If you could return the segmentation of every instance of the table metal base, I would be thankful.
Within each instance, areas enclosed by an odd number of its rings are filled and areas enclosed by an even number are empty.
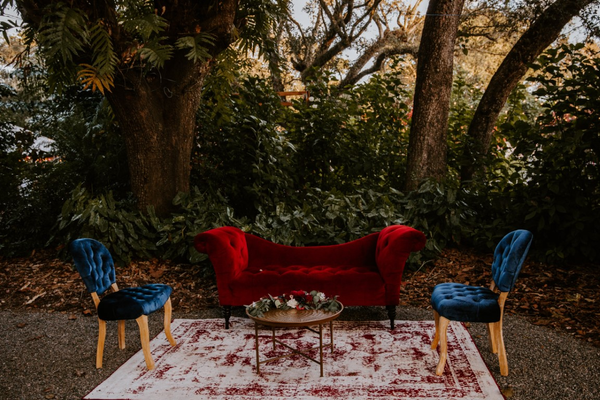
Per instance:
[[[271,326],[273,350],[276,350],[276,344],[280,344],[290,350],[291,352],[283,355],[271,358],[260,360],[258,326],[262,324],[255,321],[255,331],[256,353],[256,369],[258,374],[260,374],[260,364],[292,356],[296,354],[300,355],[320,365],[320,376],[323,377],[323,324],[318,324],[318,330],[313,329],[309,326],[303,327],[319,335],[319,344],[307,350],[319,349],[319,360],[316,360],[306,353],[292,347],[280,341],[275,335],[275,327]],[[330,346],[332,353],[334,349],[333,328],[333,321],[329,321],[330,335],[331,341],[325,346]]]

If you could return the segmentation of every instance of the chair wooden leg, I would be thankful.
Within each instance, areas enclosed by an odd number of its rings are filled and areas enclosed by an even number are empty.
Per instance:
[[[170,298],[169,298],[165,304],[164,307],[164,328],[166,336],[171,346],[176,346],[176,343],[177,344],[172,335],[170,327],[171,323],[172,311],[172,304]]]
[[[437,348],[439,341],[439,319],[440,317],[438,313],[434,309],[433,314],[434,312],[435,330],[435,334],[431,345],[431,349],[434,350]]]
[[[493,354],[496,354],[498,351],[497,345],[496,330],[496,323],[488,323],[487,325],[488,333],[489,337],[490,349]]]
[[[503,339],[502,320],[501,320],[495,324],[495,334],[498,352],[498,356],[500,367],[500,372],[502,376],[508,376],[508,365],[506,352],[505,345]]]
[[[436,375],[441,376],[443,373],[447,358],[447,329],[450,322],[451,321],[441,315],[439,318],[439,326],[440,356],[439,362],[436,369]]]
[[[148,317],[145,315],[143,315],[136,319],[140,330],[140,337],[142,348],[144,355],[147,367],[151,371],[154,367],[154,363],[150,351],[149,340]]]
[[[103,355],[103,351],[105,342],[106,332],[106,323],[104,320],[98,319],[99,325],[99,330],[97,347],[96,362],[96,368],[100,369],[102,367]]]
[[[119,320],[118,323],[118,343],[119,347],[121,350],[125,349],[125,320]]]

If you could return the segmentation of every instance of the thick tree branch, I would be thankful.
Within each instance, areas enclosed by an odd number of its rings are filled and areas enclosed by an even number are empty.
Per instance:
[[[527,72],[529,64],[535,60],[547,47],[555,41],[566,24],[586,7],[598,0],[558,0],[548,7],[544,11],[521,37],[510,51],[492,78],[479,104],[469,128],[468,134],[473,146],[467,146],[465,153],[467,159],[471,160],[470,164],[464,167],[461,172],[461,178],[463,182],[470,181],[475,171],[481,163],[489,148],[497,119],[511,92]]]

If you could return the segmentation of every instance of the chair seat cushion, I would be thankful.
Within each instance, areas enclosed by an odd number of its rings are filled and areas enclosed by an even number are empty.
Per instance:
[[[501,312],[498,302],[499,295],[487,288],[471,286],[457,283],[443,283],[435,286],[431,299],[431,304],[434,310],[441,316],[453,321],[472,322],[482,322],[487,323],[499,321]]]
[[[121,320],[136,319],[143,315],[148,315],[157,310],[162,308],[172,293],[172,287],[162,284],[150,284],[144,286],[121,289],[102,298],[98,306],[98,317],[103,320]]]

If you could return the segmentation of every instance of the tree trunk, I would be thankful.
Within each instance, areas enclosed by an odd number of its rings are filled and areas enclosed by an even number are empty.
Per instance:
[[[177,59],[165,66],[160,75],[143,76],[137,71],[127,72],[124,77],[107,96],[125,139],[131,180],[132,191],[136,196],[139,209],[145,211],[148,206],[153,206],[157,215],[162,216],[168,215],[173,208],[172,201],[178,192],[189,192],[190,163],[195,131],[196,115],[200,99],[202,82],[209,71],[209,62],[191,62],[179,54]]]
[[[447,164],[447,145],[446,141],[450,99],[452,90],[454,49],[461,12],[464,4],[464,0],[431,0],[427,11],[418,55],[417,72],[413,113],[409,141],[406,186],[406,190],[415,190],[423,179],[432,178],[439,180],[445,176]]]
[[[596,0],[557,0],[543,12],[517,42],[505,58],[491,80],[480,102],[469,127],[468,134],[470,145],[465,148],[465,159],[470,160],[470,164],[463,166],[461,170],[461,183],[471,181],[476,170],[481,166],[484,155],[488,152],[497,119],[510,94],[527,72],[529,63],[533,62],[546,48],[556,40],[565,25],[585,7]]]

